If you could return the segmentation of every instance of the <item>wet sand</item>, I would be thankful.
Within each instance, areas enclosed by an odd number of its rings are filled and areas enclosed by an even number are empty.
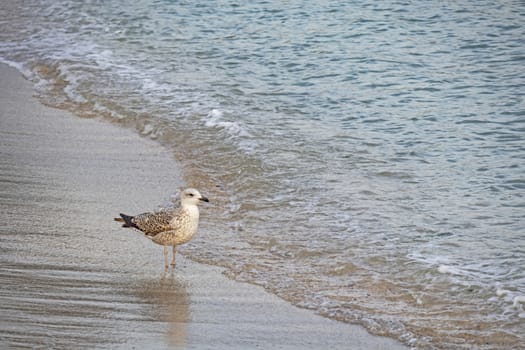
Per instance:
[[[221,273],[221,269],[196,263],[179,254],[176,270],[164,274],[162,248],[153,244],[136,233],[122,229],[111,219],[120,211],[132,213],[154,209],[184,184],[179,169],[168,152],[152,141],[141,138],[133,132],[101,121],[79,118],[67,112],[43,106],[34,98],[31,86],[15,69],[0,64],[0,239],[0,348],[123,348],[238,349],[259,348],[298,349],[327,347],[331,349],[403,349],[400,344],[391,339],[369,335],[363,328],[326,319],[307,311],[292,306],[258,287],[229,280]],[[200,210],[203,220],[210,212],[204,207]],[[184,255],[184,246],[178,250]],[[193,242],[198,245],[198,235]]]

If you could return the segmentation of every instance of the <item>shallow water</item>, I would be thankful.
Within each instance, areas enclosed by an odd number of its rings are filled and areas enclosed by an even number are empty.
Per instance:
[[[1,8],[0,58],[19,68],[36,84],[45,102],[88,116],[99,116],[132,128],[166,146],[181,164],[188,184],[201,188],[220,204],[202,221],[201,239],[184,248],[197,260],[226,267],[233,278],[259,284],[285,299],[338,320],[361,323],[374,333],[389,335],[421,348],[511,348],[523,342],[525,316],[522,301],[525,294],[524,191],[525,126],[524,9],[520,1],[492,2],[485,1],[435,2],[381,4],[367,1],[318,3],[261,1],[249,4],[222,1],[206,4],[172,1],[139,1],[132,4],[33,0]]]
[[[404,349],[397,341],[383,337],[372,337],[362,328],[327,319],[292,306],[258,287],[233,281],[220,274],[223,269],[195,263],[179,256],[177,268],[165,273],[162,261],[162,247],[154,245],[139,234],[123,229],[111,219],[117,208],[135,213],[140,207],[155,206],[161,196],[181,184],[180,172],[169,153],[150,140],[141,139],[132,131],[96,121],[77,118],[63,111],[45,107],[31,97],[32,87],[16,71],[0,64],[0,81],[9,85],[0,85],[0,222],[0,349],[142,348],[151,349],[195,348],[244,349],[252,347],[294,349],[329,347],[333,349],[363,348],[386,349]],[[155,185],[143,186],[145,178]]]

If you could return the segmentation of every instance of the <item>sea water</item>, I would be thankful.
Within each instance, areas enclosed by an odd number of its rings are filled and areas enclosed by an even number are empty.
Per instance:
[[[68,1],[32,0],[3,3],[0,7],[0,59],[20,69],[35,85],[44,102],[89,117],[102,118],[133,129],[169,148],[184,170],[186,184],[200,188],[215,204],[204,210],[199,237],[182,249],[192,259],[225,267],[230,278],[258,284],[292,303],[337,320],[362,324],[373,333],[391,336],[420,349],[510,349],[523,345],[525,330],[525,99],[525,7],[521,1],[267,1],[240,2],[236,1]]]

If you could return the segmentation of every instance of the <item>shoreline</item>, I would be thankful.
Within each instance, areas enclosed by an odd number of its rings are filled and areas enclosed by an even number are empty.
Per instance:
[[[139,346],[149,348],[222,348],[226,349],[265,348],[298,349],[328,347],[335,349],[406,349],[394,339],[370,335],[363,327],[331,320],[294,306],[267,292],[261,287],[233,281],[224,276],[221,268],[200,264],[185,257],[182,245],[176,269],[163,274],[162,247],[153,244],[136,233],[122,229],[112,218],[120,211],[134,213],[154,209],[184,184],[180,169],[169,152],[153,141],[142,138],[133,131],[97,120],[79,118],[66,111],[44,106],[34,97],[32,85],[15,69],[0,62],[1,95],[0,127],[0,216],[5,224],[0,229],[0,276],[3,282],[0,288],[0,343],[3,348],[35,347],[62,348],[127,348]],[[203,219],[213,211],[203,207],[200,212]],[[193,242],[198,244],[199,232]],[[198,188],[205,195],[206,188]]]

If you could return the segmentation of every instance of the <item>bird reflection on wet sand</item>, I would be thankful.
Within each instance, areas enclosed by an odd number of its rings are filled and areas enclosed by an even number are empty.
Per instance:
[[[174,276],[173,271],[162,273],[161,277],[154,280],[145,280],[135,288],[137,292],[136,296],[151,307],[145,309],[147,313],[146,317],[151,318],[151,320],[165,322],[168,324],[167,334],[169,343],[174,346],[179,347],[185,346],[187,341],[187,325],[190,320],[190,311],[189,313],[190,297],[188,291],[188,283],[182,278],[178,276]],[[160,334],[165,330],[159,330]]]

